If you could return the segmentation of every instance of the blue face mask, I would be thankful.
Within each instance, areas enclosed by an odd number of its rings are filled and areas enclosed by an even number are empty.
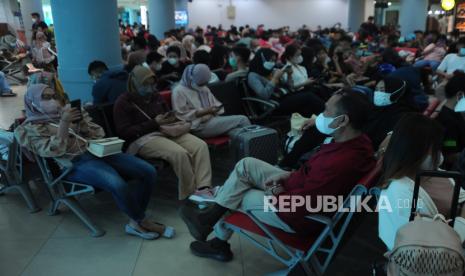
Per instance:
[[[344,115],[337,116],[333,118],[324,116],[323,112],[322,114],[321,112],[317,117],[315,122],[317,130],[321,133],[326,135],[330,135],[340,128],[340,127],[335,128],[331,128],[330,125],[338,118]]]
[[[275,66],[275,62],[269,61],[267,61],[263,63],[264,68],[269,71],[271,71]]]
[[[235,58],[236,57],[230,56],[228,61],[231,66],[231,67],[236,68],[237,68],[237,59]]]
[[[142,96],[144,97],[149,95],[153,93],[154,89],[153,91],[153,86],[151,85],[143,85],[145,86],[141,86],[138,90],[138,93]]]
[[[465,47],[463,47],[459,49],[459,55],[461,56],[465,56]]]

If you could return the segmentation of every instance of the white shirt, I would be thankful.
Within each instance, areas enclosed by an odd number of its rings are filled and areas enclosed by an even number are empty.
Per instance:
[[[453,74],[456,70],[460,70],[464,72],[465,72],[465,56],[459,56],[456,54],[450,54],[446,56],[437,69],[438,70],[444,72],[448,74]]]
[[[288,65],[292,66],[292,72],[293,70],[292,77],[294,86],[298,86],[308,80],[308,75],[305,67],[304,67],[300,65],[293,65],[292,63],[288,62],[286,64],[287,67]],[[282,81],[285,83],[287,83],[288,79],[288,75],[286,72],[282,77]]]
[[[398,229],[409,222],[414,185],[415,185],[414,181],[407,177],[403,177],[403,178],[392,180],[387,189],[382,189],[380,200],[378,201],[379,231],[379,237],[385,244],[389,250],[393,249],[395,243],[395,239]],[[432,217],[438,213],[437,208],[433,201],[426,191],[421,186],[419,190],[417,212]],[[462,241],[465,239],[465,219],[461,217],[456,217],[454,228],[460,236]],[[464,191],[461,189],[459,202],[463,202]],[[392,211],[388,210],[386,202],[389,202],[389,205]],[[385,206],[381,209],[381,205]]]

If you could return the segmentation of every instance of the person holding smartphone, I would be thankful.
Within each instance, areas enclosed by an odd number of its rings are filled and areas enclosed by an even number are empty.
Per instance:
[[[250,122],[246,116],[240,115],[219,116],[224,113],[224,108],[221,102],[216,99],[207,86],[211,76],[211,72],[208,66],[204,64],[197,64],[195,65],[189,65],[184,72],[180,84],[174,89],[172,97],[172,106],[178,117],[186,121],[191,122],[191,130],[194,135],[203,138],[207,138],[214,137],[225,134],[232,135],[232,133],[246,126],[250,125]]]
[[[84,111],[80,110],[80,101],[74,101],[72,105],[63,105],[59,100],[59,95],[52,89],[44,84],[35,84],[28,87],[24,98],[26,114],[26,121],[15,129],[15,136],[21,146],[26,148],[37,155],[46,158],[55,158],[66,159],[73,163],[73,169],[63,178],[68,181],[90,185],[111,193],[119,209],[128,216],[129,220],[124,228],[126,233],[143,239],[152,240],[162,236],[169,238],[174,236],[174,228],[155,223],[146,214],[151,192],[156,180],[156,171],[150,164],[132,155],[123,153],[115,154],[100,158],[93,155],[87,151],[87,141],[105,137],[104,130],[98,125],[92,122],[90,116]],[[130,186],[128,180],[132,180]]]

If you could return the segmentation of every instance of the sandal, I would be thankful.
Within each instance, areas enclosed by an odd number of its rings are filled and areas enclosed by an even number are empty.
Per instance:
[[[149,240],[153,240],[158,238],[160,237],[159,233],[149,232],[142,232],[136,229],[128,224],[126,224],[125,229],[125,231],[127,234],[137,236],[143,239]]]

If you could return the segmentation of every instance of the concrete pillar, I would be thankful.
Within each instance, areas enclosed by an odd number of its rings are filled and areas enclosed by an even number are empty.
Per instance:
[[[21,13],[25,31],[25,32],[28,44],[29,43],[31,42],[32,34],[32,23],[33,25],[31,14],[32,13],[36,12],[40,14],[42,22],[44,20],[44,16],[42,6],[42,0],[20,0],[20,5]]]
[[[426,26],[426,22],[428,5],[428,0],[400,0],[400,7],[399,24],[401,28],[401,34],[404,36],[410,33],[412,33],[416,30],[425,30]]]
[[[59,77],[63,84],[66,91],[71,99],[81,99],[84,103],[92,100],[91,92],[93,83],[87,72],[88,64],[94,60],[100,60],[106,63],[109,69],[122,68],[121,48],[120,48],[118,24],[117,4],[117,0],[81,0],[77,1],[61,0],[51,0],[51,4],[54,21],[59,66],[58,71]]]
[[[365,1],[363,0],[349,0],[348,19],[348,23],[349,31],[353,32],[357,32],[359,29],[360,25],[364,22],[365,18],[364,19],[365,11]]]
[[[174,15],[175,7],[174,0],[148,0],[148,8],[149,18],[148,20],[150,33],[154,35],[159,39],[164,39],[164,34],[167,30],[175,28],[175,22]]]
[[[188,9],[188,0],[175,0],[175,9],[178,10],[183,10],[187,11]]]

